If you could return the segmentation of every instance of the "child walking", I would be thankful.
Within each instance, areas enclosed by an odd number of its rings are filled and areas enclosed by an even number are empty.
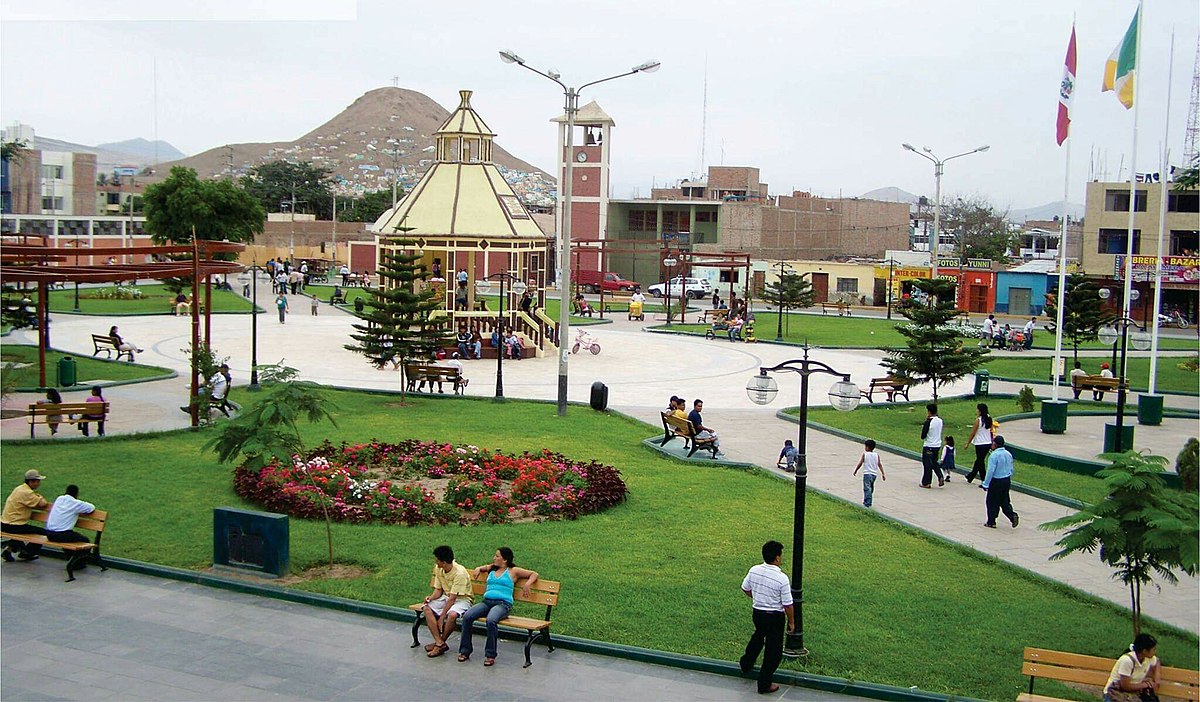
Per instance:
[[[877,476],[886,480],[879,454],[875,451],[876,447],[876,441],[869,439],[864,442],[864,451],[852,475],[857,475],[859,470],[863,469],[863,490],[864,496],[863,505],[868,508],[872,507],[875,481]]]
[[[955,444],[953,436],[946,436],[939,463],[946,482],[950,482],[955,466]]]

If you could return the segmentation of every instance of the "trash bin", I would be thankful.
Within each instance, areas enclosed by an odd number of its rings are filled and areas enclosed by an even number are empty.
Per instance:
[[[1116,424],[1105,424],[1104,433],[1104,452],[1107,453],[1116,451],[1116,439],[1118,435]],[[1121,444],[1122,452],[1133,450],[1134,432],[1134,424],[1123,424],[1121,427]]]
[[[608,394],[608,389],[606,385],[600,381],[596,381],[591,385],[590,400],[590,406],[597,411],[603,411],[607,408]]]
[[[1164,397],[1160,395],[1140,394],[1138,398],[1138,410],[1137,415],[1139,424],[1150,426],[1158,426],[1162,424]]]
[[[986,369],[975,372],[974,396],[986,396],[989,394],[990,374]]]
[[[1049,434],[1064,434],[1066,429],[1068,403],[1064,401],[1042,400],[1041,405],[1041,432]]]
[[[362,296],[354,299],[354,308],[357,313],[362,313],[365,308],[365,302]]]
[[[77,380],[76,369],[76,364],[73,358],[69,356],[65,356],[58,360],[57,369],[57,383],[59,387],[70,387],[75,385]]]

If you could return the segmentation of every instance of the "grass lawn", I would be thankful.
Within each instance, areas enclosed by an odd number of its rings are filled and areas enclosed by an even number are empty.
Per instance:
[[[128,380],[169,374],[170,370],[165,368],[104,360],[51,350],[46,353],[47,382],[54,386],[57,378],[57,361],[68,354],[76,360],[77,384],[83,386],[99,381],[111,381]],[[11,376],[12,383],[18,387],[39,387],[37,346],[5,344],[0,347],[0,362],[6,363],[30,364],[10,371],[4,370],[4,386],[8,385]]]
[[[790,313],[784,317],[783,341],[800,344],[806,341],[814,346],[852,348],[872,348],[904,345],[904,339],[895,329],[895,325],[907,321],[903,316],[894,313],[891,321],[882,318],[862,317],[839,317],[835,314]],[[771,311],[756,311],[756,336],[761,340],[775,340],[778,326],[778,314]],[[1193,338],[1165,338],[1160,338],[1160,348],[1166,350],[1195,350],[1198,342]],[[1044,331],[1035,333],[1034,348],[1054,349],[1054,336]],[[703,324],[675,324],[673,330],[702,334],[711,327]],[[1081,349],[1112,348],[1096,342],[1081,345]],[[693,312],[687,319],[694,320],[699,316]],[[702,308],[707,309],[707,305],[700,301]]]
[[[306,441],[421,438],[494,447],[513,452],[546,447],[577,458],[593,458],[620,468],[631,492],[626,504],[576,521],[508,525],[424,527],[334,525],[336,557],[372,569],[372,575],[354,581],[309,581],[304,589],[403,607],[427,594],[432,547],[449,542],[467,567],[485,563],[500,544],[514,547],[518,564],[563,583],[563,601],[555,612],[555,632],[727,660],[737,659],[750,632],[750,607],[738,588],[747,568],[756,563],[762,542],[791,534],[792,486],[759,473],[697,466],[667,460],[639,445],[653,427],[575,406],[566,418],[556,418],[553,405],[510,401],[500,410],[489,401],[410,398],[408,406],[397,407],[395,397],[331,391],[340,426],[304,427]],[[1129,615],[1110,604],[1031,577],[1004,564],[902,527],[867,511],[814,493],[808,503],[804,624],[811,672],[998,700],[1013,698],[1026,685],[1019,666],[1024,645],[1111,656],[1126,648],[1131,635]],[[192,568],[207,567],[211,558],[211,508],[245,505],[231,490],[231,468],[198,451],[212,430],[133,439],[116,437],[85,442],[5,443],[2,485],[10,488],[30,466],[48,475],[41,492],[53,498],[69,483],[79,483],[83,497],[112,512],[105,542],[109,554]],[[322,522],[291,520],[291,555],[294,570],[320,563],[325,544]],[[1200,651],[1196,637],[1152,625],[1165,665],[1193,665]],[[923,641],[937,643],[934,655],[912,655]],[[1046,683],[1042,694],[1074,694]],[[130,475],[130,458],[145,469]],[[121,577],[115,572],[86,577]]]
[[[80,289],[79,307],[82,314],[96,315],[125,314],[166,314],[175,296],[160,284],[140,284],[135,288],[143,294],[139,299],[114,299],[97,297],[102,291],[113,290],[113,286],[99,287],[85,287]],[[212,292],[213,312],[250,312],[251,301],[231,291],[216,290],[214,285]],[[51,312],[74,312],[74,288],[50,291],[49,302]],[[204,300],[204,290],[201,286],[199,299]]]
[[[926,414],[924,403],[899,404],[879,403],[872,405],[864,404],[852,412],[840,412],[831,408],[810,408],[809,416],[811,420],[880,441],[915,451],[920,451],[920,433]],[[1103,484],[1099,479],[1017,461],[1015,468],[1015,481],[1061,495],[1084,501],[1092,501],[1104,496]],[[956,463],[961,467],[970,468],[974,461],[974,449],[967,443],[976,415],[977,399],[964,399],[938,400],[939,413],[945,424],[943,435],[953,436],[956,441]],[[993,417],[1021,411],[1013,398],[991,398],[988,404]]]
[[[1052,371],[1053,359],[1048,357],[1038,358],[998,357],[988,359],[982,367],[995,375],[1012,378],[1027,379],[1031,382],[1048,383]],[[1165,356],[1158,359],[1156,388],[1161,390],[1197,393],[1200,389],[1200,376],[1194,371],[1185,370],[1179,367],[1188,358],[1176,356]],[[1128,362],[1130,379],[1134,390],[1145,390],[1148,385],[1150,359],[1146,357],[1129,357]],[[1081,358],[1084,369],[1098,374],[1100,363],[1106,360],[1093,357]],[[1066,361],[1068,370],[1074,366],[1071,357],[1067,356]]]

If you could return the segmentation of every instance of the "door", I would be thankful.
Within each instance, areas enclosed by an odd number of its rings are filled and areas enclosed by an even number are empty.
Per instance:
[[[753,271],[753,278],[752,289],[754,297],[761,299],[765,286],[765,271]]]
[[[984,314],[989,313],[988,305],[990,288],[986,285],[971,285],[969,289],[970,298],[968,311],[974,313],[979,313]]]
[[[1031,315],[1031,288],[1009,288],[1009,314],[1023,317]]]
[[[814,293],[814,300],[816,304],[828,302],[829,280],[829,273],[819,273],[815,272],[811,274],[811,282]]]
[[[888,304],[887,295],[888,292],[886,279],[874,278],[873,301],[874,306],[885,306]]]

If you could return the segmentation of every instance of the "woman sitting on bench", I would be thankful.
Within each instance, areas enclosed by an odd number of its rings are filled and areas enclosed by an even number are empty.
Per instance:
[[[493,666],[497,657],[498,627],[500,622],[508,616],[512,608],[515,585],[518,581],[525,580],[521,594],[527,598],[530,594],[530,587],[539,577],[537,572],[517,567],[513,563],[513,551],[507,547],[500,547],[495,553],[491,564],[481,566],[473,570],[473,577],[477,578],[487,572],[486,588],[482,600],[470,608],[461,618],[461,635],[458,662],[467,662],[473,652],[472,637],[472,626],[475,620],[486,615],[487,631],[484,666]]]
[[[142,353],[143,350],[132,343],[124,341],[118,333],[118,327],[114,325],[110,329],[109,336],[112,340],[114,344],[120,352],[129,352],[132,359],[132,352]]]

